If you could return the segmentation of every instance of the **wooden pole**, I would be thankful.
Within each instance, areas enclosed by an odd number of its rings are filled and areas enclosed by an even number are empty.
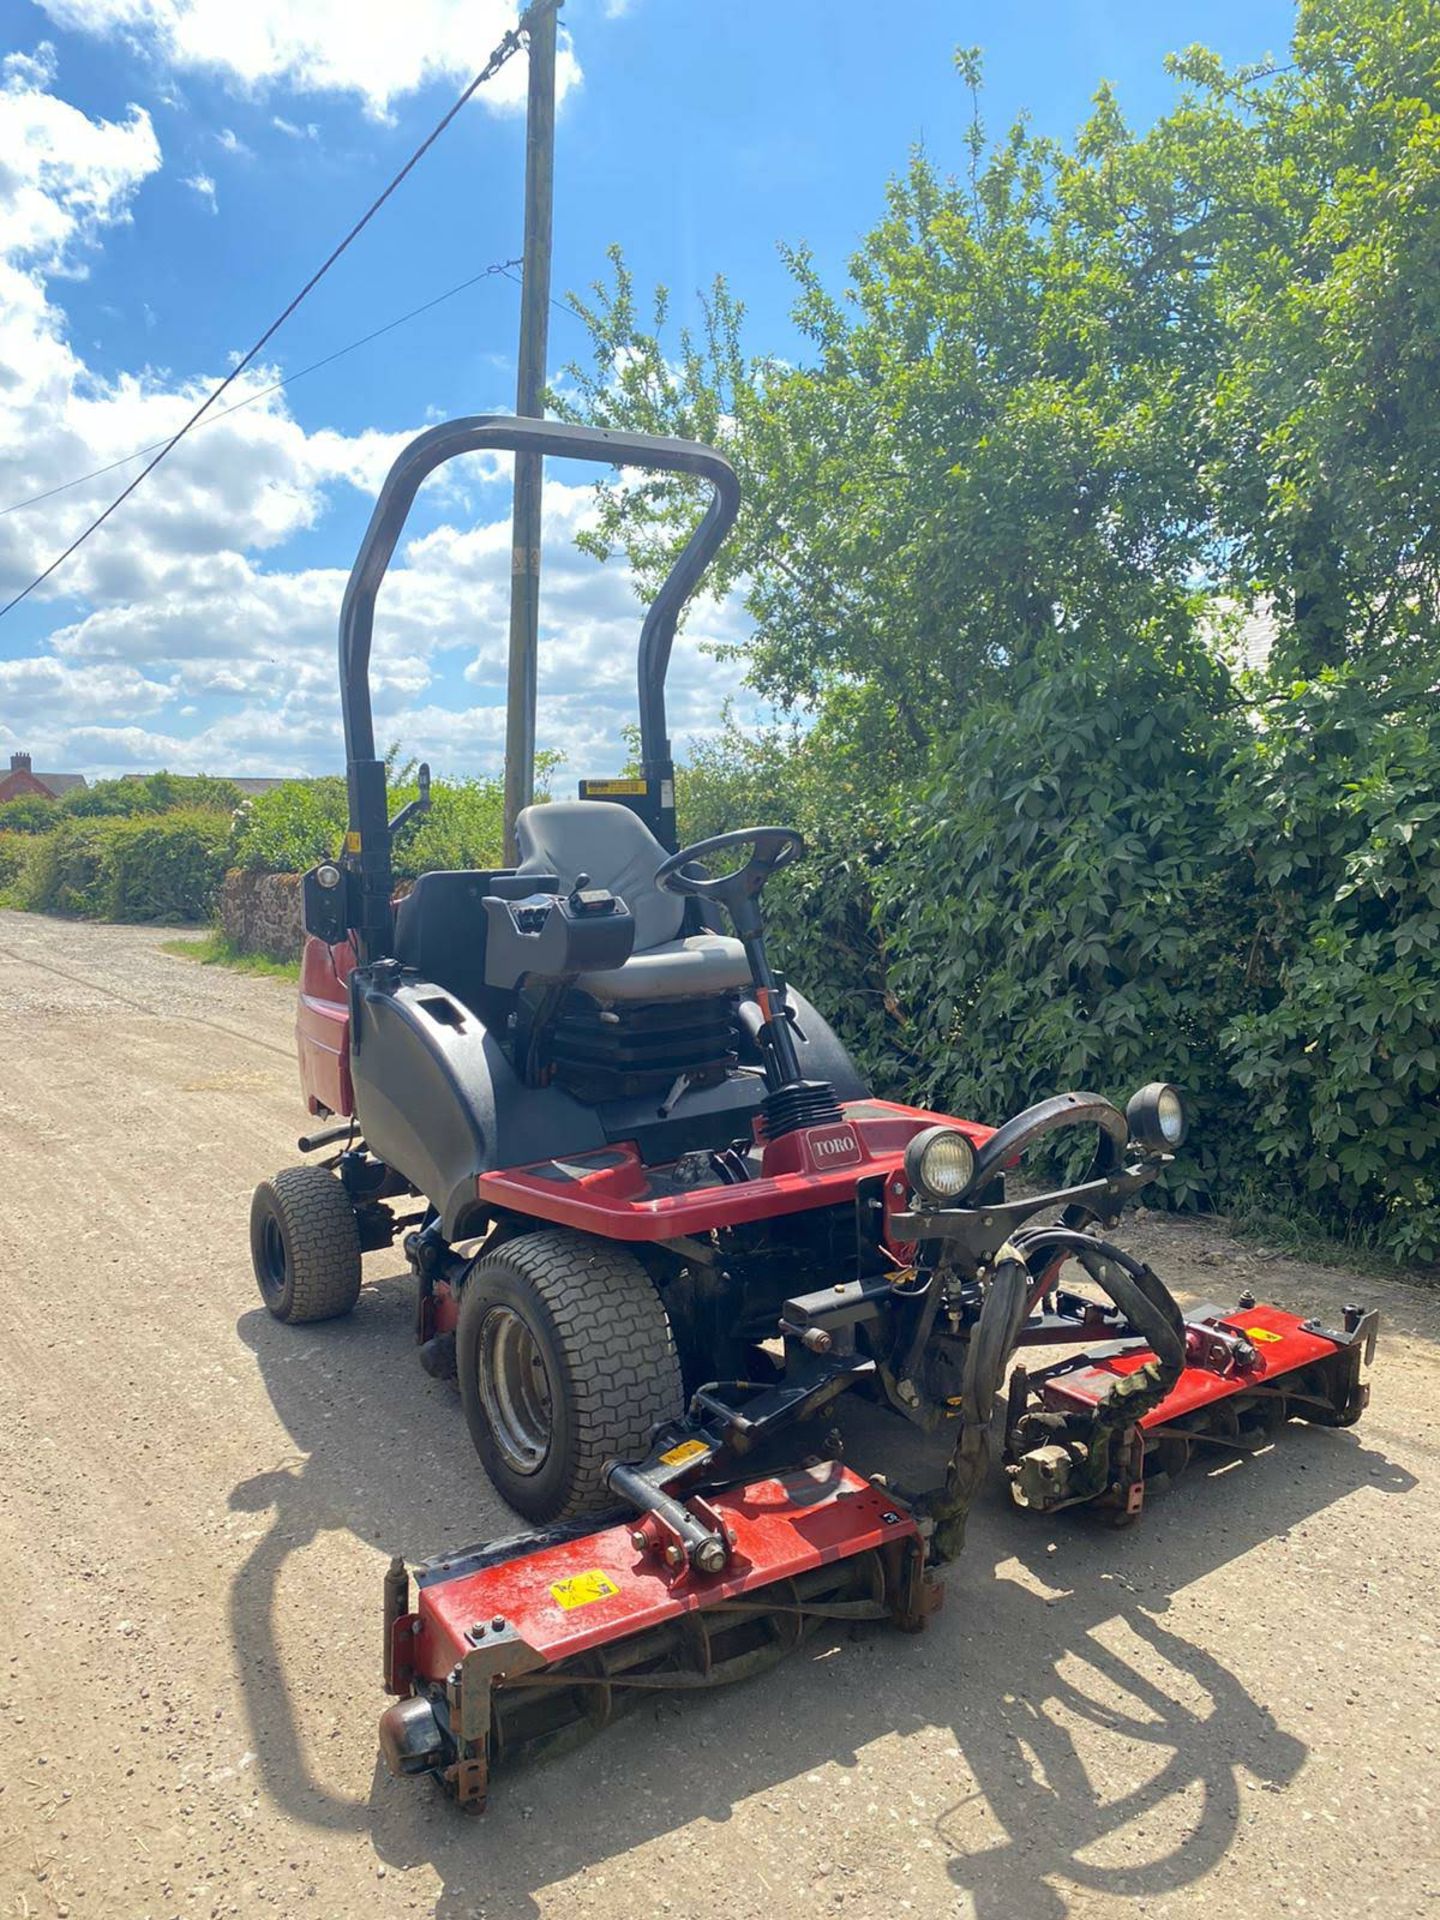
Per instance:
[[[551,273],[555,104],[556,4],[538,8],[528,28],[529,69],[525,187],[524,247],[516,410],[521,417],[543,418]],[[543,459],[538,453],[516,453],[514,467],[512,559],[504,797],[506,864],[516,862],[514,826],[518,813],[533,800],[534,782]]]

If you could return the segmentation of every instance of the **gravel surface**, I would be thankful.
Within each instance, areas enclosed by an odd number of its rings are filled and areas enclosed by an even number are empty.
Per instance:
[[[837,1643],[722,1697],[642,1708],[600,1744],[502,1779],[483,1821],[456,1815],[428,1786],[391,1782],[376,1763],[382,1570],[392,1551],[418,1558],[507,1524],[469,1448],[453,1391],[425,1377],[412,1353],[409,1288],[394,1255],[370,1255],[360,1308],[341,1324],[285,1330],[260,1308],[248,1265],[245,1218],[254,1181],[290,1161],[303,1116],[292,1057],[290,989],[163,954],[163,934],[0,913],[0,1234],[8,1308],[0,1318],[0,1915],[389,1916],[951,1914],[986,1920],[1435,1912],[1437,1902],[1436,1399],[1440,1304],[1432,1291],[1309,1268],[1232,1245],[1215,1224],[1145,1223],[1128,1235],[1186,1297],[1232,1300],[1241,1288],[1327,1316],[1359,1297],[1386,1313],[1372,1411],[1348,1434],[1293,1426],[1268,1453],[1188,1477],[1125,1534],[1084,1519],[1027,1522],[992,1484],[930,1630]],[[864,1408],[851,1416],[851,1459],[908,1475],[943,1451]]]

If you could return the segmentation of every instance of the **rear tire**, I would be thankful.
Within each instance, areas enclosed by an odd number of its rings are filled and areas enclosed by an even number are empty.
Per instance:
[[[354,1307],[361,1287],[361,1244],[354,1208],[339,1179],[321,1167],[305,1166],[286,1169],[257,1187],[251,1206],[250,1231],[252,1262],[262,1299],[274,1318],[289,1324],[320,1321],[342,1315]]]
[[[656,1425],[683,1412],[681,1375],[669,1318],[654,1285],[636,1258],[611,1243],[563,1230],[541,1230],[516,1237],[479,1257],[465,1279],[456,1334],[461,1399],[472,1441],[497,1491],[524,1517],[541,1524],[603,1510],[616,1504],[600,1477],[607,1461],[643,1455]]]

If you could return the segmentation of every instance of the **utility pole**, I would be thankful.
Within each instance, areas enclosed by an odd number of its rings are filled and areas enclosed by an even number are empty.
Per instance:
[[[544,1],[531,12],[527,29],[529,61],[525,187],[524,248],[516,411],[522,417],[540,418],[546,369],[551,271],[555,100],[556,15],[561,0]],[[514,456],[511,611],[510,616],[504,802],[506,864],[516,860],[515,817],[533,798],[536,716],[543,456],[524,452]]]

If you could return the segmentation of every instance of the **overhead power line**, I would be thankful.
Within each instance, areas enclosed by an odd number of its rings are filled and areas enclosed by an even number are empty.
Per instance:
[[[522,44],[522,37],[535,17],[554,8],[558,0],[538,0],[496,46],[486,63],[414,152],[282,311],[218,385],[120,493],[63,552],[0,609],[1,619],[53,575],[144,481],[244,371],[385,204],[480,87],[500,71]]]
[[[586,324],[585,315],[567,298],[562,298],[552,295],[548,297],[548,304],[568,316]],[[519,287],[522,283],[521,278],[512,269],[518,266],[523,266],[523,262],[512,262],[499,269],[503,276]]]
[[[242,410],[316,372],[490,278],[498,276],[514,282],[513,270],[523,263],[517,258],[491,264],[487,268],[344,346],[262,388],[233,405],[213,413],[199,424],[201,429]],[[122,467],[169,444],[160,439],[103,466],[0,508],[0,517],[43,502]]]

